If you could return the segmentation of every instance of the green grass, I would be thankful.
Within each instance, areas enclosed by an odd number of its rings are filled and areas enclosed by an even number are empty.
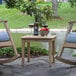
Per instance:
[[[52,3],[50,2],[39,2],[36,4],[43,6],[50,5],[51,7]]]
[[[33,17],[26,15],[22,14],[19,10],[15,9],[9,9],[5,8],[5,5],[0,5],[0,19],[4,19],[3,20],[5,19],[9,21],[9,24],[10,28],[16,28],[29,27],[27,26],[31,23],[33,23],[34,19]],[[67,24],[68,26],[68,21],[72,20],[76,20],[76,8],[74,7],[75,8],[71,8],[69,3],[61,3],[61,5],[58,9],[59,16],[61,17],[60,21],[59,19],[53,19],[49,21],[47,21],[47,23],[49,27],[49,28],[53,29],[51,28],[66,28]],[[51,3],[38,3],[38,4],[43,6],[44,5],[51,5]]]
[[[70,3],[62,3],[60,7],[58,9],[59,16],[61,17],[61,20],[56,19],[52,19],[52,21],[49,21],[47,22],[51,29],[52,28],[62,28],[62,29],[67,27],[68,23],[68,22],[73,20],[76,21],[76,15],[75,17],[76,13],[76,8],[71,8],[69,4]]]
[[[0,7],[0,19],[4,20],[8,20],[8,21],[10,28],[17,28],[24,27],[28,27],[28,25],[32,22],[33,18],[27,15],[22,14],[19,10],[15,9],[8,9],[4,7],[6,6],[2,5]]]
[[[12,33],[12,35],[14,42],[16,46],[17,47],[21,47],[21,36],[23,36],[27,34],[19,33]],[[42,49],[42,43],[38,42],[31,42],[31,46],[36,47],[41,47]]]

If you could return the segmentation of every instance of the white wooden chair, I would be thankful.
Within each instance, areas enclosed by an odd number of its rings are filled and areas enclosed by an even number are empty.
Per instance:
[[[0,32],[0,48],[11,47],[13,48],[15,54],[16,55],[10,58],[4,59],[2,59],[4,58],[0,59],[0,63],[3,63],[1,64],[11,62],[16,59],[19,58],[20,55],[19,55],[17,51],[13,40],[11,34],[10,30],[7,24],[7,21],[5,20],[0,20],[0,25],[2,23],[4,26],[6,31]]]
[[[66,34],[63,45],[62,44],[61,50],[59,54],[60,55],[55,56],[56,59],[67,64],[76,65],[76,61],[72,61],[70,58],[70,60],[68,59],[64,59],[67,57],[63,58],[61,57],[64,50],[64,48],[69,48],[76,49],[76,32],[72,32],[72,28],[74,24],[75,22],[76,24],[76,21],[70,21],[69,24],[69,26],[68,26]]]

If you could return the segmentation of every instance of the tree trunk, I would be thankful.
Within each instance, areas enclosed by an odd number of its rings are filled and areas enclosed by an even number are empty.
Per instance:
[[[52,4],[53,14],[54,17],[58,17],[58,4],[57,0],[52,0]]]

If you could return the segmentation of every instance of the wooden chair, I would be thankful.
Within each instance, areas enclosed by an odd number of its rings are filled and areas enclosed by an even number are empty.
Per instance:
[[[4,58],[0,59],[0,63],[3,63],[1,64],[11,62],[16,59],[19,58],[20,55],[19,55],[17,51],[13,40],[11,34],[10,30],[7,24],[7,21],[5,20],[6,21],[0,20],[0,24],[1,22],[4,26],[6,31],[4,31],[0,32],[0,48],[11,47],[13,48],[15,54],[16,55],[10,58],[4,59],[2,59]],[[3,36],[3,37],[2,38],[2,36]]]
[[[61,57],[64,50],[64,48],[69,48],[76,49],[76,32],[72,32],[72,28],[74,24],[75,22],[76,24],[76,21],[70,21],[69,24],[69,26],[68,26],[66,34],[63,45],[62,44],[61,50],[59,54],[60,55],[55,56],[56,59],[67,64],[76,65],[76,61],[71,60],[67,59]]]

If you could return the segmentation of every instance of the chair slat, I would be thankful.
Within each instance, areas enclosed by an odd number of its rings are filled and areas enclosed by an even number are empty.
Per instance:
[[[12,46],[12,45],[11,41],[6,41],[4,42],[0,42],[0,47],[7,47]]]

